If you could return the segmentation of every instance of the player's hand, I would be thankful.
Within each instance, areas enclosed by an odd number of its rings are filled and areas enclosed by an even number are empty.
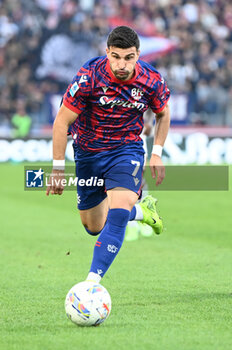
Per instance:
[[[50,195],[56,194],[61,195],[63,192],[64,187],[62,184],[62,180],[65,179],[64,172],[64,170],[55,170],[53,169],[49,179],[49,183],[47,187],[46,194],[48,197],[50,192],[52,194]]]
[[[150,161],[150,166],[152,177],[155,179],[157,179],[156,184],[156,186],[160,185],[162,182],[165,176],[165,168],[163,164],[162,160],[158,155],[152,154]]]

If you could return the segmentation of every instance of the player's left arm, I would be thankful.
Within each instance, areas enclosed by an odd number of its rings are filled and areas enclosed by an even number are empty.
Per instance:
[[[170,110],[168,105],[166,103],[166,105],[162,111],[156,114],[155,134],[154,137],[154,145],[157,145],[163,147],[167,136],[170,124]],[[152,153],[150,161],[150,165],[151,173],[153,178],[156,179],[156,184],[157,186],[162,183],[163,180],[165,176],[165,168],[162,161],[161,157],[161,153],[160,155]]]

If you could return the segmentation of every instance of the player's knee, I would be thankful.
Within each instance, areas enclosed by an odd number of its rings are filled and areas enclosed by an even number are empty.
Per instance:
[[[110,190],[108,191],[109,199],[109,206],[111,209],[116,208],[120,208],[131,211],[136,202],[138,198],[138,195],[134,192],[129,190],[118,188],[114,188],[116,189]]]
[[[130,212],[136,203],[138,199],[138,198],[137,194],[136,197],[134,197],[130,198],[128,203],[129,205],[128,211],[129,210],[130,210]]]
[[[103,228],[105,224],[104,222],[93,222],[89,220],[89,221],[84,220],[86,219],[82,219],[82,223],[86,231],[91,235],[95,236],[99,234]]]
[[[101,221],[103,220],[95,220],[90,216],[84,215],[80,215],[82,224],[85,228],[86,229],[92,232],[97,232],[101,231],[104,226],[104,222]]]

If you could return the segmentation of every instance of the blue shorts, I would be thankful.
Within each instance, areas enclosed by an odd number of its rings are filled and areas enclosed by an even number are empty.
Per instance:
[[[126,188],[140,195],[142,182],[142,177],[144,161],[144,152],[142,143],[138,142],[138,143],[127,144],[111,150],[97,153],[93,152],[86,152],[74,145],[74,155],[76,166],[76,175],[78,179],[77,184],[77,197],[78,209],[83,210],[89,209],[101,203],[107,196],[106,191],[118,187]]]

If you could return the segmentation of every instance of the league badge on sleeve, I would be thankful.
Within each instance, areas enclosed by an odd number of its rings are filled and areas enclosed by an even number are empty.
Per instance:
[[[78,86],[77,82],[74,82],[71,87],[69,91],[70,95],[73,97],[74,97],[79,88],[79,84]]]
[[[26,187],[29,188],[38,188],[43,187],[43,176],[44,172],[41,168],[38,170],[26,170]]]

